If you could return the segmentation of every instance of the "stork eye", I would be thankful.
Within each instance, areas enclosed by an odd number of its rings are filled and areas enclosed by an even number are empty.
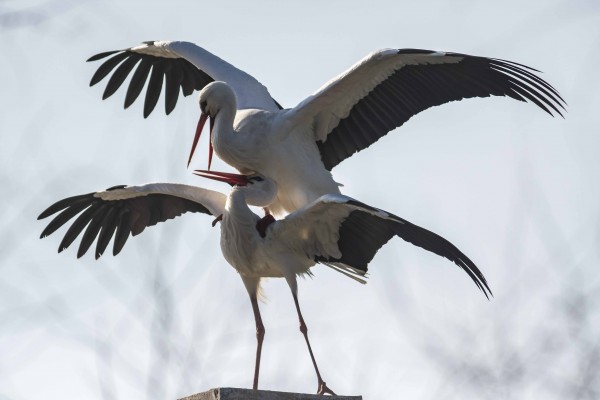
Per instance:
[[[258,176],[254,176],[256,177],[252,177],[248,180],[252,181],[256,181],[259,182],[264,181],[264,179]]]
[[[207,107],[207,103],[206,101],[202,101],[200,104],[200,108],[203,113],[205,113],[206,107]]]

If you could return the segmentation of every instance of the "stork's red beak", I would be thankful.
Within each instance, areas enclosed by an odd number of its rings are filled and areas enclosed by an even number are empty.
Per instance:
[[[202,113],[198,123],[191,151],[189,157],[187,166],[189,167],[189,165],[193,156],[199,140],[201,134],[207,119],[210,119],[209,146],[209,151],[208,170],[210,170],[212,159],[213,152],[212,137],[212,132],[214,124],[214,118],[211,119],[209,113]]]
[[[248,179],[246,175],[237,174],[233,173],[222,172],[203,170],[195,170],[194,173],[195,175],[227,183],[233,186],[233,185],[246,186],[248,183]]]
[[[211,118],[210,120],[209,143],[209,153],[208,168],[206,169],[210,170],[212,160],[213,152],[212,135],[215,118]]]

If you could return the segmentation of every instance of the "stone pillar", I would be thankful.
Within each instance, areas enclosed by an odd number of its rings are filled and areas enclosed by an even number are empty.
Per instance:
[[[235,388],[216,388],[210,390],[180,399],[178,400],[362,400],[362,396],[325,396],[313,394],[308,394],[285,392],[258,390]]]

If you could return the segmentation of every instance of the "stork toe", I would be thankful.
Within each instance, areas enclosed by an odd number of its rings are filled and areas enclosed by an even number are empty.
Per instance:
[[[335,396],[337,394],[331,390],[331,389],[327,387],[326,383],[324,381],[320,381],[322,382],[319,382],[319,388],[317,394],[320,395],[330,394]]]

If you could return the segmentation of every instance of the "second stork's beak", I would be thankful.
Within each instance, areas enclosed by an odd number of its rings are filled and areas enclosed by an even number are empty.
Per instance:
[[[187,164],[188,168],[196,148],[201,134],[207,119],[210,119],[209,146],[209,151],[208,170],[210,170],[212,159],[213,153],[212,136],[212,132],[214,124],[214,118],[211,119],[209,113],[202,113],[198,123],[191,151],[189,157]]]
[[[246,186],[248,183],[248,179],[246,175],[237,174],[233,173],[222,172],[203,170],[195,170],[194,173],[195,175],[219,181],[228,183],[232,186],[236,185],[241,186]]]

